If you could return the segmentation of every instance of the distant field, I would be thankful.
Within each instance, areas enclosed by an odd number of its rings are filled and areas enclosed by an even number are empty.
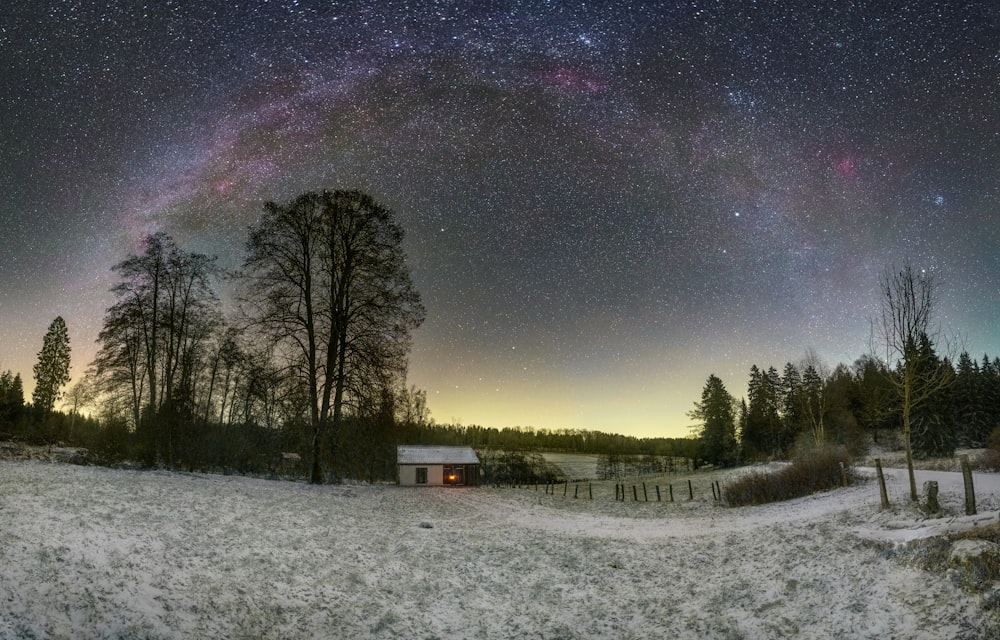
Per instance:
[[[592,480],[596,478],[598,457],[597,455],[579,454],[543,453],[542,456],[546,461],[559,467],[568,479],[573,480]]]

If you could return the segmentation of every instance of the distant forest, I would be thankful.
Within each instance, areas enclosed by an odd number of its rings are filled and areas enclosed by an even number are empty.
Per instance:
[[[1000,358],[959,356],[955,362],[938,355],[929,333],[933,282],[909,269],[886,275],[882,338],[886,357],[865,356],[830,370],[811,352],[799,363],[749,369],[746,397],[737,399],[716,376],[710,376],[691,413],[694,433],[688,438],[639,438],[596,431],[439,425],[430,420],[424,391],[405,385],[411,332],[422,323],[425,311],[413,286],[401,246],[403,234],[391,212],[357,190],[306,193],[285,205],[267,203],[259,222],[249,230],[242,266],[225,274],[210,256],[188,252],[162,232],[144,238],[140,251],[116,264],[115,302],[105,313],[96,356],[84,377],[68,388],[71,349],[65,320],[58,316],[44,335],[34,370],[35,390],[28,404],[19,372],[0,373],[0,439],[86,448],[95,463],[305,477],[312,482],[379,481],[394,477],[396,444],[463,444],[485,451],[562,452],[687,459],[691,467],[787,458],[798,445],[838,444],[859,455],[871,440],[900,440],[916,456],[951,455],[957,446],[982,446],[1000,422]],[[215,289],[226,278],[235,292],[233,308],[224,309]]]

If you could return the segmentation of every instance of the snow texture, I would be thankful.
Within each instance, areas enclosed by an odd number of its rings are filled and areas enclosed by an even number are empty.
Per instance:
[[[479,460],[472,448],[467,446],[434,446],[412,445],[402,445],[397,448],[397,458],[398,464],[479,464]]]
[[[320,486],[237,477],[111,469],[29,461],[0,461],[0,638],[765,638],[994,639],[1000,626],[996,609],[984,596],[963,591],[944,573],[924,572],[893,557],[893,548],[907,541],[997,521],[1000,487],[997,476],[976,474],[980,516],[961,516],[961,474],[918,473],[918,480],[937,479],[947,517],[927,520],[906,504],[904,472],[887,469],[894,508],[882,512],[874,482],[779,504],[731,509],[704,499],[676,503],[614,502],[609,486],[595,485],[594,501],[524,489],[404,488],[392,486]]]

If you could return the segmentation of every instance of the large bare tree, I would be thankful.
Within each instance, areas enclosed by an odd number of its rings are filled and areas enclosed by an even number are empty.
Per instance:
[[[918,497],[913,466],[912,421],[914,410],[928,401],[952,382],[954,375],[949,375],[950,367],[926,366],[924,361],[926,349],[921,349],[921,345],[933,343],[940,333],[939,328],[933,321],[933,314],[937,305],[936,284],[932,274],[916,270],[909,263],[900,269],[887,269],[880,279],[880,304],[877,318],[872,319],[872,353],[883,359],[889,369],[895,369],[895,374],[889,377],[899,397],[911,500],[916,501]]]
[[[379,392],[370,388],[404,373],[411,331],[421,324],[425,311],[413,286],[402,247],[403,231],[394,221],[392,212],[359,191],[325,191],[304,193],[286,205],[267,202],[261,220],[251,228],[246,246],[247,254],[240,272],[242,308],[253,325],[267,337],[290,371],[304,387],[308,396],[312,437],[311,483],[322,483],[321,456],[323,438],[328,429],[337,434],[347,405],[360,402],[362,394]]]
[[[193,411],[195,370],[200,366],[200,351],[219,321],[217,299],[211,286],[211,279],[217,272],[214,257],[183,251],[166,233],[157,233],[143,238],[142,253],[129,256],[112,268],[122,279],[112,290],[118,300],[107,310],[98,340],[100,347],[93,364],[100,390],[105,394],[129,397],[132,426],[147,439],[146,454],[150,461],[163,460],[172,466],[176,451],[175,417],[178,413],[189,414]]]

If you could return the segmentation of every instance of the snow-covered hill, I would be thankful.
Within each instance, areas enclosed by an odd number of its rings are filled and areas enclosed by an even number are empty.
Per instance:
[[[116,470],[32,461],[0,461],[0,638],[879,638],[995,638],[999,628],[996,593],[969,594],[944,573],[926,572],[900,562],[892,546],[914,538],[997,521],[1000,487],[996,476],[976,474],[981,516],[960,517],[961,479],[958,474],[934,474],[941,484],[941,499],[952,515],[929,522],[905,505],[882,513],[873,482],[776,505],[728,510],[705,501],[672,504],[577,500],[521,489],[409,489],[390,486],[316,486],[233,477]],[[889,470],[895,503],[903,502],[905,484],[901,471]]]

